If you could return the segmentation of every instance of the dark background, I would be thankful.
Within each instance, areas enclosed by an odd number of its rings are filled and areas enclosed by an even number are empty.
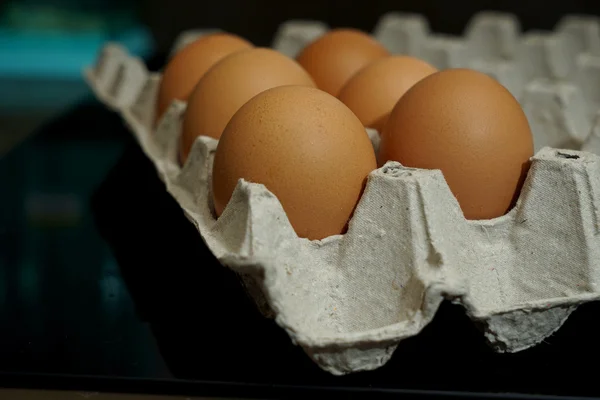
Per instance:
[[[151,28],[160,50],[166,50],[179,31],[201,26],[216,27],[250,38],[256,45],[268,45],[280,23],[289,19],[316,19],[327,22],[332,27],[349,26],[371,31],[380,16],[387,12],[396,11],[421,13],[427,16],[434,31],[455,34],[460,34],[471,16],[480,10],[495,10],[512,12],[518,15],[525,30],[534,29],[551,29],[561,16],[567,13],[577,13],[598,14],[600,10],[600,2],[592,0],[564,1],[524,0],[456,0],[452,1],[440,0],[374,0],[368,1],[322,0],[300,0],[296,1],[272,0],[245,1],[239,0],[202,1],[178,0],[148,0],[140,3],[141,17]]]
[[[167,193],[119,117],[91,98],[78,70],[91,63],[98,44],[92,44],[71,75],[43,74],[44,63],[36,57],[46,46],[41,39],[59,31],[78,40],[95,28],[52,27],[38,28],[31,20],[20,30],[40,33],[39,46],[28,55],[42,76],[22,73],[22,66],[14,66],[7,75],[7,49],[0,44],[0,328],[0,373],[53,373],[153,379],[190,379],[262,383],[266,385],[320,385],[371,388],[393,388],[600,395],[600,387],[594,378],[587,378],[584,363],[595,362],[600,355],[598,337],[599,304],[589,304],[579,308],[558,333],[533,349],[510,355],[495,354],[486,346],[483,336],[459,307],[444,303],[434,321],[419,336],[402,342],[390,363],[378,371],[336,378],[320,371],[278,327],[258,314],[232,273],[216,263],[193,228]],[[334,27],[349,26],[371,31],[380,16],[391,10],[426,14],[434,31],[459,35],[475,12],[483,10],[511,11],[519,16],[523,29],[550,29],[566,13],[600,14],[599,1],[345,1],[192,1],[188,0],[98,1],[17,0],[0,2],[0,40],[9,3],[75,10],[105,15],[107,38],[119,38],[118,31],[128,24],[115,17],[115,11],[130,11],[129,23],[148,30],[155,41],[142,52],[152,70],[159,70],[175,37],[185,29],[216,27],[244,36],[258,45],[269,45],[279,24],[290,19],[318,19]],[[74,88],[69,101],[64,101],[67,88]],[[20,94],[19,108],[12,99]]]

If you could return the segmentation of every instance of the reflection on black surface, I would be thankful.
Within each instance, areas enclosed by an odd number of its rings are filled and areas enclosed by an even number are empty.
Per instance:
[[[109,113],[98,103],[82,106],[46,127],[43,131],[0,159],[0,325],[0,370],[11,371],[93,374],[123,376],[164,377],[168,375],[149,330],[138,318],[110,249],[97,233],[90,213],[89,198],[108,170],[120,155],[127,136],[114,135],[111,130],[122,125],[118,117]]]

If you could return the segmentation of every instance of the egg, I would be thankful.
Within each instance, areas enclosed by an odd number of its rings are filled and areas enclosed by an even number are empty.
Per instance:
[[[264,91],[242,106],[230,121],[222,135],[215,153],[212,179],[214,203],[216,214],[221,216],[240,178],[265,185],[279,200],[298,236],[314,240],[343,233],[352,214],[361,196],[368,174],[376,168],[376,156],[365,129],[356,116],[338,99],[316,88],[297,86],[283,86]]]
[[[435,73],[418,82],[402,96],[394,108],[383,131],[378,158],[381,164],[388,160],[395,160],[408,167],[441,170],[450,189],[458,201],[465,217],[474,220],[495,218],[504,215],[514,206],[526,177],[533,151],[533,140],[531,130],[525,114],[517,101],[508,90],[492,78],[482,73],[466,69],[450,69]]]
[[[245,103],[253,97],[263,91],[274,87],[286,85],[297,85],[314,87],[315,85],[308,73],[294,60],[276,51],[265,48],[256,48],[233,54],[223,59],[207,72],[199,81],[189,99],[182,126],[182,134],[180,142],[180,159],[184,163],[196,138],[200,135],[208,136],[218,139],[229,121],[236,111]]]
[[[209,68],[228,55],[243,50],[254,47],[251,43],[235,35],[223,33],[216,33],[203,36],[189,44],[175,54],[164,69],[161,79],[157,99],[156,121],[160,118],[174,99],[186,101],[199,79],[207,72]]]
[[[307,45],[297,57],[298,62],[304,67],[313,78],[319,88],[335,96],[339,94],[340,90],[351,77],[361,69],[375,60],[389,55],[388,51],[370,35],[354,29],[334,29]]]
[[[416,83],[425,77],[437,71],[437,69],[424,61],[410,56],[390,56],[375,61],[358,72],[344,85],[339,94],[338,98],[352,110],[366,127],[373,128],[381,132],[390,113],[395,105],[405,92]]]

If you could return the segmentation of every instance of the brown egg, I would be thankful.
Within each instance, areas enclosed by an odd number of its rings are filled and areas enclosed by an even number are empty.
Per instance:
[[[315,86],[314,82],[305,70],[294,60],[273,50],[264,48],[257,48],[236,53],[227,57],[211,68],[199,82],[189,100],[183,123],[180,145],[181,162],[185,161],[193,143],[199,135],[209,136],[218,139],[226,125],[237,110],[245,103],[253,97],[263,91],[277,86],[290,85]]]
[[[363,126],[354,114],[336,98],[315,88],[296,86],[283,86],[262,92],[244,105],[232,118],[222,135],[215,154],[213,173],[213,191],[216,214],[220,215],[229,201],[240,177],[251,182],[264,184],[279,200],[298,236],[313,240],[343,233],[356,205],[360,198],[368,174],[376,168],[376,159],[372,145]]]
[[[365,67],[352,77],[341,90],[338,98],[354,112],[365,126],[376,129],[381,133],[389,114],[397,102],[408,89],[425,77],[437,71],[435,67],[417,58],[406,56],[392,56],[377,60]]]
[[[466,219],[489,219],[502,216],[512,208],[519,194],[528,170],[533,151],[532,134],[526,116],[516,99],[498,82],[485,74],[465,69],[452,69],[438,72],[425,78],[416,84],[402,97],[394,108],[384,129],[380,146],[379,160],[380,164],[388,160],[398,161],[405,166],[428,169],[440,169],[452,192],[456,196]]]
[[[235,52],[254,47],[251,43],[235,35],[223,33],[217,33],[204,36],[186,46],[174,55],[163,72],[159,89],[157,104],[156,120],[158,120],[175,99],[186,101],[199,79],[215,64],[226,56]]]
[[[351,77],[361,69],[375,60],[390,54],[382,45],[369,35],[358,30],[352,29],[334,29],[310,44],[297,57],[298,62],[304,67],[313,78],[319,88],[337,97],[340,90]]]

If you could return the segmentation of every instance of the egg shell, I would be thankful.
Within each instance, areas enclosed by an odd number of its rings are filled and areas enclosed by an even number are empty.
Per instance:
[[[530,159],[533,155],[533,138],[526,115],[517,101],[504,87],[491,77],[476,71],[465,69],[450,69],[433,74],[414,85],[398,102],[391,113],[382,135],[379,151],[379,161],[381,165],[390,160],[400,162],[403,166],[426,169],[440,169],[468,219],[491,219],[505,214],[515,203],[527,173]]]
[[[368,136],[362,124],[352,112],[336,98],[318,89],[298,86],[283,86],[264,91],[250,100],[234,115],[221,136],[215,156],[212,178],[215,210],[220,216],[229,201],[239,179],[264,184],[280,201],[292,225],[299,236],[313,240],[343,233],[363,190],[367,175],[376,168],[376,157]]]
[[[252,48],[252,44],[244,39],[231,34],[221,33],[214,33],[202,37],[188,44],[174,55],[165,68],[162,75],[157,102],[156,119],[160,118],[174,99],[186,101],[198,81],[212,66],[225,57],[235,52]]]
[[[389,55],[388,51],[370,35],[355,29],[334,29],[311,43],[298,55],[297,60],[308,72],[313,78],[319,88],[335,96],[339,94],[340,90],[351,77],[365,66],[378,59]]]
[[[354,75],[340,91],[338,98],[354,112],[365,126],[375,129],[381,132],[394,106],[406,91],[416,83],[427,76],[437,71],[437,69],[424,61],[410,56],[390,56],[373,62]]]
[[[183,124],[183,131],[180,144],[181,159],[184,163],[196,137],[201,135],[219,138],[230,119],[241,106],[253,97],[263,91],[274,87],[286,85],[300,85],[314,87],[315,83],[305,70],[294,60],[276,51],[265,48],[255,48],[233,54],[223,59],[207,72],[198,83],[189,99],[186,113]]]

